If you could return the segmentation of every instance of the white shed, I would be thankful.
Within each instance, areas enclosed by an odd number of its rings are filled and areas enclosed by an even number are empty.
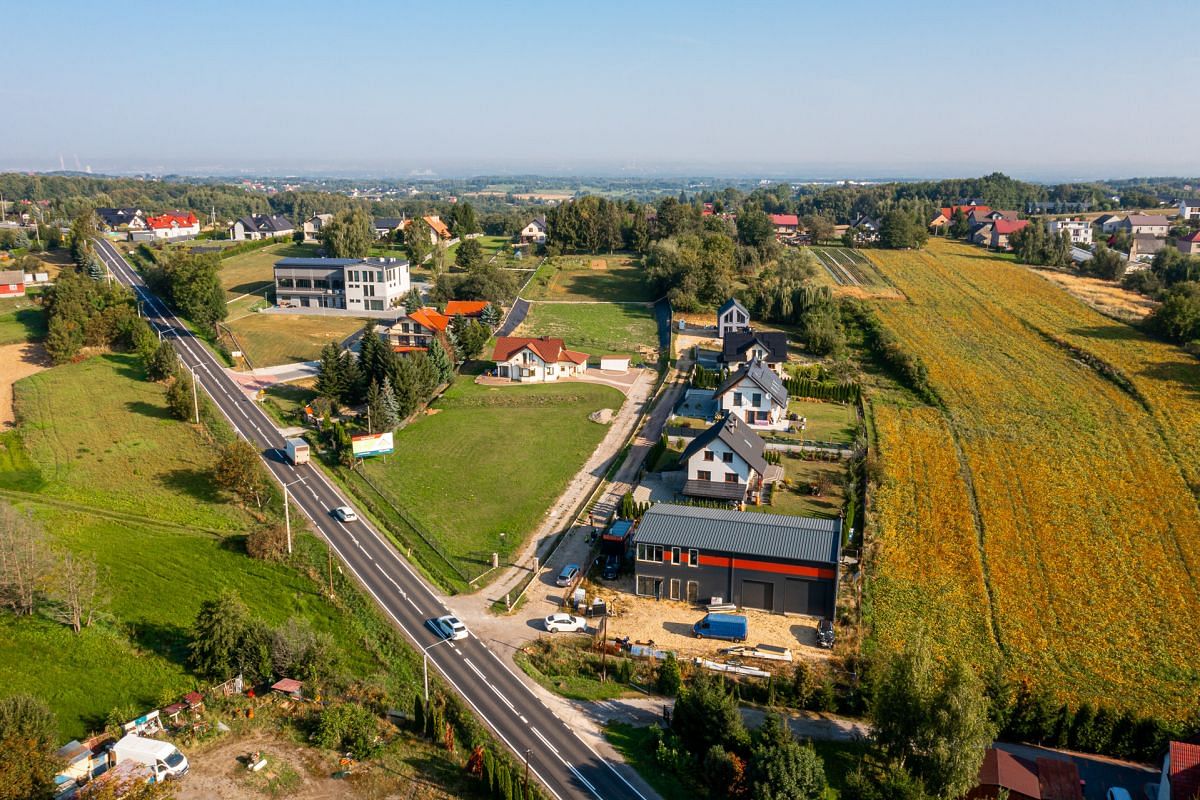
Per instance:
[[[601,356],[600,369],[607,372],[628,372],[630,363],[630,357],[626,356],[612,355]]]

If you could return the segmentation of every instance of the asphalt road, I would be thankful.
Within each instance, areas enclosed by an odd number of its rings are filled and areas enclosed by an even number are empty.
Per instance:
[[[473,635],[456,642],[442,640],[425,626],[427,620],[449,612],[439,596],[372,526],[362,520],[345,524],[332,517],[330,509],[349,504],[315,465],[292,466],[283,456],[284,441],[269,418],[226,373],[222,365],[144,284],[140,277],[109,242],[96,239],[96,250],[115,278],[139,294],[147,318],[161,336],[172,342],[185,366],[193,371],[199,384],[240,435],[258,448],[269,471],[288,491],[294,504],[310,519],[312,529],[326,538],[340,559],[394,623],[419,649],[425,650],[431,665],[521,762],[528,756],[530,770],[554,798],[647,799],[619,771],[626,768],[603,759],[551,712],[494,653]]]

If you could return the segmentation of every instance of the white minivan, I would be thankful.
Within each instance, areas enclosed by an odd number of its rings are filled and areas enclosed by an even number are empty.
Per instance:
[[[127,734],[112,747],[112,755],[117,766],[126,761],[133,761],[144,765],[152,771],[156,783],[169,779],[177,779],[182,777],[188,772],[189,764],[185,756],[174,746],[168,742],[138,736],[134,734]]]

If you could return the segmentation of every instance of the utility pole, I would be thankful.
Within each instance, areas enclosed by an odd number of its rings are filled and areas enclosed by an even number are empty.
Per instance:
[[[524,787],[527,791],[529,784],[529,763],[530,761],[531,749],[525,749],[525,770]]]
[[[329,589],[329,595],[331,599],[334,597],[333,574],[332,553],[332,544],[327,542],[328,575]]]
[[[292,538],[290,526],[289,493],[288,487],[303,480],[298,478],[297,480],[283,484],[283,503],[285,515],[285,524],[287,540],[287,552],[290,556],[293,552],[292,543]]]

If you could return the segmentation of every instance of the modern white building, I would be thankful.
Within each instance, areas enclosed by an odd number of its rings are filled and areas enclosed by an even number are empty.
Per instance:
[[[730,298],[718,309],[717,318],[718,337],[724,340],[729,333],[747,332],[751,330],[750,315],[747,309],[735,298]]]
[[[1066,219],[1058,220],[1052,219],[1047,221],[1047,229],[1050,235],[1057,238],[1063,230],[1067,232],[1073,245],[1091,245],[1093,241],[1093,232],[1091,224],[1087,220],[1077,219]]]
[[[385,311],[401,306],[411,287],[408,261],[394,258],[381,259],[285,258],[276,262],[274,266],[276,304],[283,307],[304,307],[342,309],[350,311]]]
[[[1193,221],[1200,220],[1200,200],[1180,200],[1179,215],[1182,220],[1191,220]]]
[[[731,375],[713,394],[721,410],[737,417],[754,428],[772,430],[787,430],[788,394],[781,378],[769,366],[755,359]]]

